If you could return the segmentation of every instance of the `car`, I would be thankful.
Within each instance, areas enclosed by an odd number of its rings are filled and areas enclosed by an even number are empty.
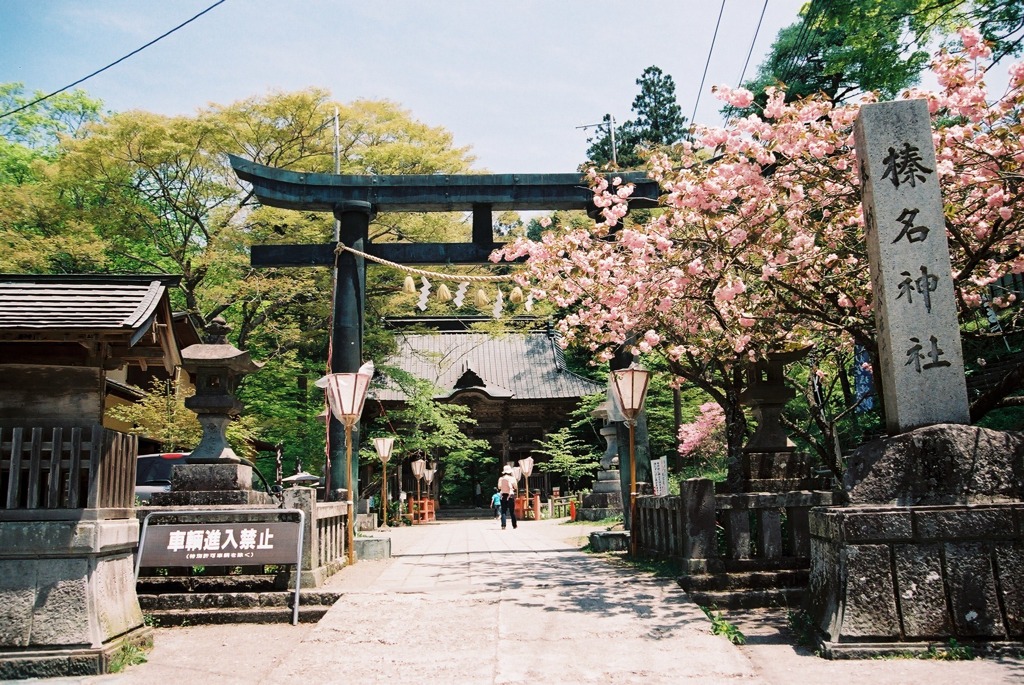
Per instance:
[[[171,488],[171,479],[172,469],[175,464],[184,464],[189,453],[167,453],[146,454],[137,456],[137,469],[135,487],[135,497],[139,504],[148,505],[154,492],[169,492]]]
[[[169,492],[171,488],[171,481],[172,469],[175,464],[186,464],[189,453],[172,452],[138,455],[137,460],[137,468],[135,490],[135,496],[138,503],[142,505],[148,505],[151,500],[152,494],[156,492]],[[280,486],[272,486],[254,464],[245,458],[241,462],[252,467],[254,475],[262,486],[262,490],[279,498],[281,490]]]

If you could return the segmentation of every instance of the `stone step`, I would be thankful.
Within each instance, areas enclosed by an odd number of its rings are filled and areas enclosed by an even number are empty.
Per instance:
[[[786,607],[797,609],[801,607],[806,590],[802,588],[781,588],[779,589],[765,589],[725,591],[687,591],[687,594],[693,602],[701,606],[720,609],[748,609],[778,607]]]
[[[684,576],[679,578],[679,585],[688,591],[714,592],[719,591],[764,590],[794,588],[806,588],[809,581],[809,570],[803,569],[792,569],[776,571],[762,571],[739,573],[700,574]]]
[[[292,608],[257,608],[255,609],[222,609],[145,611],[147,622],[159,627],[201,625],[291,623],[293,615]],[[330,607],[320,606],[304,606],[300,604],[298,623],[316,623],[321,619]]]
[[[138,594],[140,607],[153,623],[161,626],[236,623],[291,622],[293,592],[235,592]],[[307,590],[300,591],[299,622],[316,622],[339,599],[340,593]]]

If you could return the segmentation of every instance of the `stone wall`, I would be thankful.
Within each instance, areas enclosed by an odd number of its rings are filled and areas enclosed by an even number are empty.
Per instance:
[[[884,642],[895,648],[928,641],[993,642],[1024,639],[1024,503],[996,503],[990,504],[904,507],[874,506],[811,510],[812,565],[810,582],[811,610],[828,656],[840,654],[847,645]]]

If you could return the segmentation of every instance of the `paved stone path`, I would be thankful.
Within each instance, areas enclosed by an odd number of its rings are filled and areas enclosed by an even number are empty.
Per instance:
[[[578,551],[591,527],[547,521],[521,523],[517,530],[501,530],[495,520],[487,519],[392,529],[392,560],[360,562],[333,577],[328,588],[344,595],[316,625],[232,625],[158,629],[149,661],[118,675],[47,681],[51,683],[187,683],[304,684],[323,682],[460,684],[565,683],[738,683],[790,685],[846,681],[882,685],[908,683],[1011,683],[1024,681],[1023,662],[976,661],[951,663],[904,660],[865,662],[827,662],[795,649],[785,640],[777,639],[779,616],[735,618],[751,635],[751,646],[738,648],[709,632],[709,621],[674,583],[640,574],[609,558]]]

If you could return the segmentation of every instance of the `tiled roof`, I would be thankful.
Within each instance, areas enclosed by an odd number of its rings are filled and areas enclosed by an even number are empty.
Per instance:
[[[496,396],[507,396],[509,392],[515,400],[576,398],[602,391],[602,386],[567,370],[561,349],[553,338],[545,332],[492,335],[466,332],[441,332],[426,334],[403,333],[398,336],[398,353],[385,361],[384,365],[395,366],[419,378],[432,382],[439,390],[438,397],[450,397],[459,381],[469,369],[486,384],[476,389],[486,392],[494,388]],[[381,401],[405,399],[404,393],[392,386],[385,388],[374,388],[371,392]]]
[[[141,328],[148,328],[169,285],[176,283],[177,277],[155,276],[118,276],[104,275],[46,276],[0,275],[0,332],[14,330],[125,333],[132,333]]]

